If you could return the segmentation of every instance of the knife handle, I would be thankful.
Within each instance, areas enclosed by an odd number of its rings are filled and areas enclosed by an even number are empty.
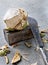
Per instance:
[[[43,48],[44,45],[43,45],[39,32],[39,30],[35,28],[36,30],[36,32],[34,32],[34,37],[37,42],[38,43],[40,48]]]
[[[38,24],[36,20],[30,17],[28,18],[29,20],[29,22],[31,30],[36,41],[39,45],[42,49],[44,45],[43,44],[39,33]]]

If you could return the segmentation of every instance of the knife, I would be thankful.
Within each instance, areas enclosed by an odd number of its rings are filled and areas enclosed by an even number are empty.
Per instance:
[[[38,43],[40,52],[41,52],[43,59],[45,63],[45,65],[48,65],[48,64],[45,53],[44,53],[43,49],[44,45],[43,44],[39,33],[38,24],[36,20],[30,17],[28,19],[30,27],[34,37],[36,42]]]

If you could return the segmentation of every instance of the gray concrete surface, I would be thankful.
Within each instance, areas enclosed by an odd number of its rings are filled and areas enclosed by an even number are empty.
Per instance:
[[[5,23],[3,22],[3,18],[7,10],[10,8],[15,7],[15,8],[24,8],[28,12],[29,16],[31,16],[32,18],[35,18],[37,20],[39,26],[40,26],[40,30],[42,30],[42,29],[48,29],[48,0],[0,0],[0,46],[1,46],[6,43],[5,39],[4,39],[3,30],[6,26],[5,26]],[[22,52],[22,49],[25,49],[25,51],[29,52],[29,53],[32,51],[31,55],[30,55],[31,57],[30,57],[33,61],[30,62],[33,63],[36,62],[35,58],[38,58],[38,61],[39,61],[38,63],[40,63],[38,65],[44,65],[43,60],[39,59],[40,57],[38,56],[38,53],[33,52],[32,49],[28,49],[25,46],[21,46],[21,48],[18,48],[18,49],[21,49]],[[0,65],[7,65],[5,64],[5,60],[2,57],[0,58]],[[13,51],[16,51],[16,49],[14,49],[12,50],[12,47],[11,50],[12,52],[11,52],[11,56],[9,55],[9,57],[13,57],[14,52]],[[24,62],[21,63],[19,63],[19,65],[25,64],[24,65],[29,65],[31,63],[25,62],[25,59]],[[11,58],[10,58],[10,61],[11,61]],[[11,63],[9,65],[11,65]],[[33,62],[33,61],[35,61]],[[22,42],[23,43],[23,42]],[[25,47],[25,48],[24,48]],[[36,55],[36,56],[35,56]],[[42,62],[41,61],[42,61]]]

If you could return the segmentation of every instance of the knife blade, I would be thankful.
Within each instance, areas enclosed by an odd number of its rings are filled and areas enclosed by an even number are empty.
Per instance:
[[[43,59],[45,63],[45,65],[48,65],[47,59],[45,54],[42,48],[39,48],[40,51],[42,55]]]

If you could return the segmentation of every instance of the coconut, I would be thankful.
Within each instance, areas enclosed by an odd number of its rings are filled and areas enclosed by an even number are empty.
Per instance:
[[[7,12],[4,17],[4,19],[3,19],[6,24],[8,29],[15,29],[20,30],[24,29],[27,25],[27,16],[28,18],[27,12],[23,9],[10,8]]]

